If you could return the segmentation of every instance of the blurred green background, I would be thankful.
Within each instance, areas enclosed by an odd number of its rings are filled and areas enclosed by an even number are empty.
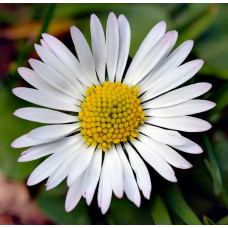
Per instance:
[[[228,224],[228,117],[228,90],[228,4],[0,4],[0,224],[215,224]],[[70,26],[76,25],[85,35],[90,43],[89,24],[90,16],[93,12],[100,18],[104,27],[110,10],[117,15],[124,14],[130,22],[132,35],[130,56],[133,57],[140,44],[148,32],[158,21],[165,20],[167,24],[168,30],[177,30],[179,34],[177,45],[188,39],[193,39],[195,43],[193,50],[187,60],[202,58],[205,62],[204,66],[196,76],[187,83],[204,82],[211,82],[214,86],[203,98],[216,102],[217,106],[213,110],[196,116],[210,121],[214,127],[206,133],[184,134],[203,147],[204,153],[200,155],[193,155],[183,154],[194,166],[189,170],[175,170],[179,181],[176,185],[168,182],[150,169],[153,188],[150,201],[143,199],[141,207],[137,208],[125,197],[120,200],[113,197],[110,209],[106,215],[101,215],[95,196],[90,207],[86,206],[84,198],[71,213],[67,213],[63,210],[66,191],[66,183],[62,184],[53,190],[46,192],[43,183],[33,187],[26,187],[26,180],[30,173],[41,160],[27,163],[17,163],[18,156],[23,150],[13,149],[9,146],[14,139],[40,125],[14,117],[13,112],[18,108],[32,105],[13,96],[11,90],[17,86],[29,86],[18,76],[17,67],[22,66],[28,66],[27,62],[28,58],[33,57],[37,58],[33,44],[39,41],[41,32],[47,32],[57,37],[62,41],[74,52],[69,30]]]

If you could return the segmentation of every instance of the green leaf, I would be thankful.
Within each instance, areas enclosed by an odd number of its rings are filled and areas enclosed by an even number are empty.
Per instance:
[[[172,184],[171,184],[167,187],[166,192],[166,199],[171,209],[188,225],[202,225],[201,221],[199,219],[192,210],[189,206],[185,201],[180,192],[180,191],[176,185]]]
[[[88,214],[86,205],[85,200],[80,200],[80,201],[74,210],[68,213],[65,210],[65,194],[58,194],[59,192],[54,189],[48,192],[44,190],[38,195],[37,201],[39,206],[42,210],[45,215],[52,221],[57,224],[62,225],[87,225],[91,224]],[[56,187],[58,189],[59,187],[60,186]]]
[[[216,225],[228,225],[228,215],[224,217],[217,222]]]
[[[153,201],[151,208],[151,211],[152,217],[156,225],[172,225],[168,211],[165,204],[163,200],[158,193],[154,198]]]
[[[206,161],[206,164],[213,179],[214,187],[215,194],[218,195],[220,194],[223,200],[227,207],[228,207],[228,199],[227,194],[225,191],[222,181],[222,179],[219,165],[218,164],[216,157],[214,153],[214,150],[210,142],[208,136],[207,138],[206,134],[203,134],[204,142],[206,146],[209,159],[209,161]]]
[[[208,167],[213,179],[214,183],[214,190],[216,194],[220,194],[222,190],[222,181],[220,172],[218,164],[214,155],[213,149],[208,137],[206,134],[203,134],[204,143],[205,143],[207,150],[209,160],[210,161],[206,162],[207,166]]]
[[[199,38],[208,28],[211,24],[211,23],[214,18],[216,14],[217,10],[215,10],[213,6],[211,6],[203,13],[199,16],[193,20],[187,25],[185,25],[183,29],[180,31],[180,35],[178,41],[178,43],[181,43],[185,41],[186,40],[192,39],[195,40]]]
[[[214,150],[216,159],[218,163],[219,168],[221,173],[223,188],[224,191],[223,196],[223,200],[225,200],[227,207],[228,205],[227,199],[228,193],[228,168],[227,164],[228,150],[227,151],[228,145],[228,141],[226,140],[224,140],[217,143],[216,142],[215,148]]]
[[[57,3],[53,3],[49,5],[46,10],[43,20],[43,24],[41,30],[40,35],[37,39],[37,43],[39,41],[42,36],[42,33],[45,33],[47,31],[51,21],[54,15],[55,9],[57,5]]]
[[[215,224],[212,220],[205,216],[203,216],[203,219],[204,225],[215,225]]]

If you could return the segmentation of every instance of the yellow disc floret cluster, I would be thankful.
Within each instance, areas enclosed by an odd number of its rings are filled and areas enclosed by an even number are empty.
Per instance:
[[[87,95],[84,102],[82,104],[82,109],[79,113],[79,118],[81,121],[81,132],[86,140],[87,145],[91,144],[95,146],[102,147],[104,151],[108,148],[110,148],[113,143],[116,144],[127,141],[127,139],[131,139],[138,136],[137,133],[137,128],[139,124],[144,122],[145,118],[146,119],[138,97],[138,87],[134,88],[132,85],[129,89],[127,85],[126,85],[119,82],[111,83],[107,81],[104,84],[96,87],[93,86],[87,89]]]

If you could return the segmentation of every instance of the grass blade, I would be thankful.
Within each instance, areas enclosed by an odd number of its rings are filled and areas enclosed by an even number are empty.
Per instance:
[[[207,160],[205,160],[206,165],[212,177],[214,184],[214,190],[216,195],[222,194],[221,195],[221,196],[223,200],[226,205],[227,208],[228,206],[228,198],[226,194],[223,186],[221,174],[216,158],[214,154],[213,148],[211,144],[207,135],[205,134],[203,134],[204,143],[205,143],[207,150],[209,161]]]
[[[187,225],[202,225],[201,221],[199,219],[192,210],[189,206],[185,201],[180,192],[180,191],[176,185],[172,184],[170,184],[166,190],[166,198],[168,203],[170,207]]]
[[[172,225],[172,223],[170,219],[170,217],[165,204],[163,200],[160,196],[161,195],[157,194],[154,199],[152,204],[151,211],[152,217],[156,225]]]
[[[218,164],[215,157],[212,146],[207,135],[205,134],[203,134],[204,143],[205,143],[207,150],[209,161],[205,161],[208,168],[212,176],[214,183],[214,190],[216,194],[220,194],[221,193],[221,189],[222,183],[221,175]]]
[[[215,225],[213,221],[207,217],[205,216],[203,216],[203,219],[204,225]]]

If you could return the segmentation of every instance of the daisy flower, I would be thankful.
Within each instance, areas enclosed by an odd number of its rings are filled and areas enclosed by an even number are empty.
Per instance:
[[[176,150],[188,153],[197,154],[202,152],[201,147],[189,139],[181,135],[178,131],[189,132],[202,132],[212,128],[209,123],[201,119],[189,115],[207,111],[216,105],[212,102],[195,98],[205,93],[211,88],[211,84],[204,82],[178,87],[190,79],[199,71],[203,64],[203,60],[195,60],[182,64],[190,52],[193,46],[193,41],[189,40],[183,43],[171,53],[179,34],[175,31],[166,32],[166,25],[164,21],[155,25],[143,41],[128,68],[126,68],[129,53],[131,33],[129,24],[125,16],[121,15],[117,19],[114,13],[110,13],[108,17],[105,36],[101,23],[96,15],[92,14],[90,23],[92,52],[83,35],[77,27],[71,27],[71,35],[77,53],[77,57],[59,40],[48,34],[42,34],[41,45],[35,44],[35,48],[42,61],[34,59],[29,60],[32,70],[21,66],[18,71],[22,78],[35,88],[14,88],[13,92],[17,97],[46,108],[32,107],[27,107],[16,110],[14,114],[18,117],[48,125],[37,128],[18,138],[11,145],[15,148],[30,147],[22,153],[19,162],[26,162],[50,155],[32,172],[27,183],[30,187],[48,178],[46,185],[47,190],[54,188],[66,178],[69,189],[66,197],[65,208],[68,213],[77,205],[81,197],[85,198],[88,206],[91,202],[98,185],[97,201],[102,213],[106,213],[111,203],[112,192],[120,199],[125,192],[127,198],[139,207],[141,200],[140,190],[145,198],[149,199],[152,188],[150,177],[146,163],[151,166],[164,178],[172,182],[177,181],[173,167],[184,169],[192,167]]]

